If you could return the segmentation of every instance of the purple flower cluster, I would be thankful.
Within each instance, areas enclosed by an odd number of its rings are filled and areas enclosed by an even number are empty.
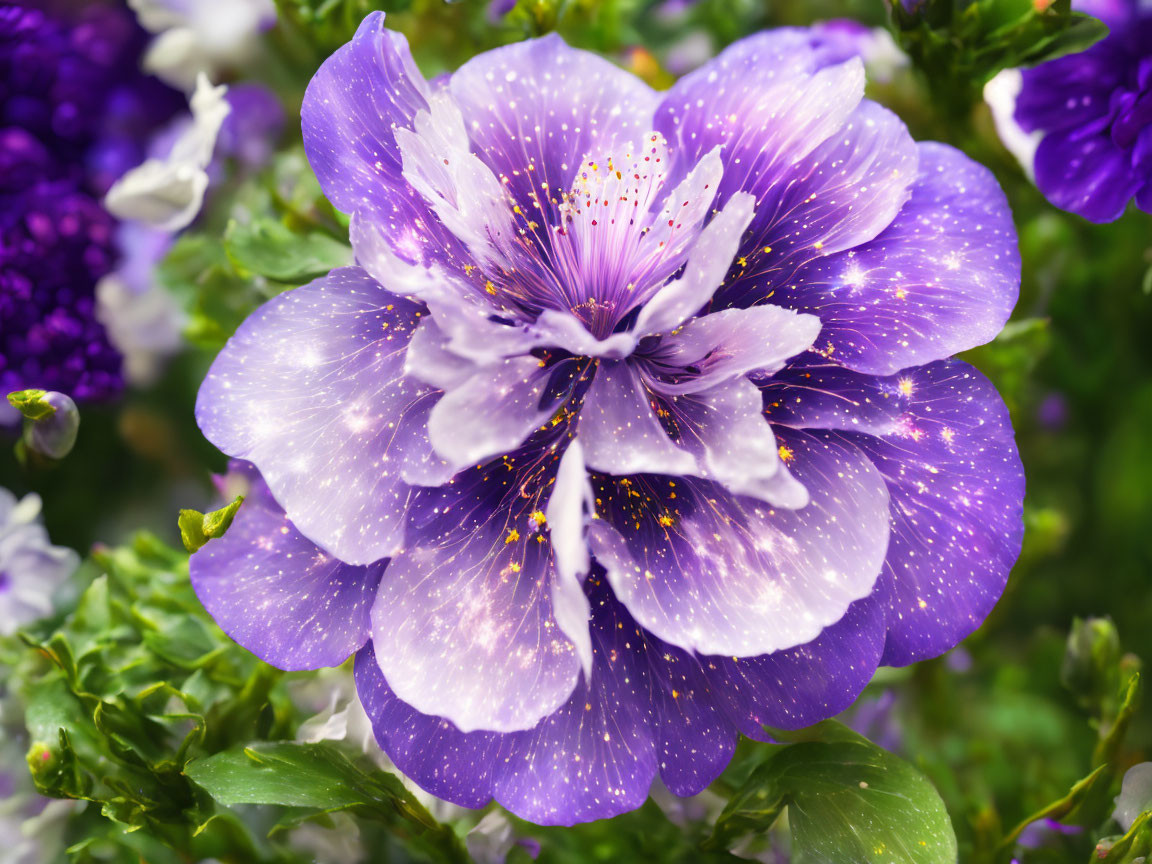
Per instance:
[[[802,727],[845,709],[883,663],[900,665],[940,654],[976,628],[997,600],[1021,545],[1023,477],[1005,407],[989,381],[951,355],[994,337],[1017,300],[1020,262],[1005,198],[989,172],[946,145],[914,142],[899,118],[865,98],[862,62],[829,54],[803,30],[771,31],[742,40],[662,94],[604,60],[549,36],[479,55],[447,78],[425,82],[402,39],[374,13],[314,76],[303,105],[304,146],[328,198],[349,214],[357,264],[275,298],[249,317],[218,357],[200,391],[196,417],[208,438],[234,458],[251,491],[227,534],[192,556],[192,583],[224,630],[267,661],[292,670],[339,664],[355,651],[359,693],[381,745],[398,767],[435,796],[472,808],[493,799],[534,822],[571,824],[637,808],[657,775],[675,795],[697,794],[728,764],[739,733],[763,740],[766,727]]]
[[[1152,213],[1152,8],[1138,0],[1079,0],[1073,6],[1104,21],[1110,27],[1110,35],[1084,52],[1068,55],[1023,71],[1022,87],[1016,103],[1015,120],[1025,132],[1043,134],[1035,154],[1035,179],[1040,190],[1054,204],[1094,222],[1110,222],[1120,217],[1133,198],[1140,209]]]
[[[111,4],[56,5],[37,2],[0,6],[0,392],[36,387],[66,392],[81,401],[108,398],[121,388],[120,358],[94,316],[94,286],[115,265],[114,222],[98,202],[116,176],[142,159],[146,136],[181,105],[178,95],[140,73],[136,67],[145,38],[127,9]],[[0,419],[11,419],[5,404]]]

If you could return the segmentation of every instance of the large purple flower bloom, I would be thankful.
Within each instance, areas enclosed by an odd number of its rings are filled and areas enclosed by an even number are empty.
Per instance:
[[[1138,207],[1152,213],[1152,9],[1138,0],[1079,0],[1074,7],[1102,19],[1111,29],[1110,35],[1084,52],[1065,56],[1024,71],[1014,119],[1025,131],[1044,134],[1035,153],[1036,185],[1052,203],[1096,223],[1119,219],[1133,197]]]
[[[521,817],[551,824],[610,816],[641,804],[656,773],[675,794],[696,794],[723,770],[740,732],[763,739],[766,727],[802,727],[846,708],[881,663],[902,664],[941,653],[975,628],[997,600],[1020,546],[1023,480],[1006,411],[990,383],[950,355],[993,337],[1016,300],[1020,267],[1009,210],[990,173],[944,145],[915,143],[894,115],[864,99],[861,62],[828,57],[802,29],[751,36],[662,94],[596,56],[571,49],[554,35],[483,54],[434,84],[422,79],[402,38],[375,15],[317,72],[302,107],[306,150],[330,200],[350,214],[357,264],[272,300],[245,322],[217,359],[200,392],[197,414],[204,433],[225,452],[250,463],[252,491],[227,535],[192,557],[192,579],[207,608],[236,639],[270,662],[292,670],[338,663],[356,650],[359,689],[381,744],[399,768],[436,796],[473,807],[494,798]]]

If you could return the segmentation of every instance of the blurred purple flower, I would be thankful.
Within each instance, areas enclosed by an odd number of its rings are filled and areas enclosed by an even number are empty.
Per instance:
[[[34,493],[18,500],[6,489],[0,488],[0,636],[10,636],[23,625],[52,613],[52,595],[79,564],[78,557],[72,550],[51,545],[40,519],[41,501]]]
[[[294,670],[338,664],[355,651],[359,693],[383,748],[403,772],[439,798],[475,808],[494,798],[522,818],[565,825],[638,807],[657,774],[675,795],[697,794],[726,766],[739,733],[763,739],[767,727],[802,727],[847,708],[881,663],[905,664],[946,651],[978,625],[998,598],[1020,546],[1023,479],[1005,407],[981,374],[949,356],[993,337],[1018,296],[1019,262],[1008,204],[990,174],[951,147],[913,142],[899,118],[863,98],[861,61],[827,62],[805,31],[766,32],[741,41],[661,95],[604,60],[548,37],[481,54],[434,88],[419,75],[403,39],[374,15],[317,72],[303,103],[304,147],[330,201],[352,215],[351,236],[358,263],[270,301],[247,320],[218,357],[200,391],[196,416],[207,437],[228,454],[251,463],[252,490],[227,534],[192,557],[192,580],[203,603],[231,636],[271,663]]]
[[[125,8],[100,4],[78,9],[72,4],[12,3],[0,8],[0,394],[34,387],[65,392],[81,402],[113,397],[121,388],[120,358],[94,314],[94,286],[115,265],[114,222],[96,201],[120,172],[141,160],[148,137],[180,104],[178,95],[137,71],[144,36]],[[6,403],[0,402],[0,425],[18,423],[18,416]]]
[[[1110,222],[1120,217],[1133,198],[1140,209],[1152,213],[1152,9],[1138,0],[1078,0],[1073,7],[1101,18],[1110,28],[1112,34],[1083,52],[1062,57],[1022,72],[1022,85],[1016,101],[1014,118],[1024,132],[1041,134],[1034,158],[1035,181],[1043,194],[1055,205],[1094,222]]]

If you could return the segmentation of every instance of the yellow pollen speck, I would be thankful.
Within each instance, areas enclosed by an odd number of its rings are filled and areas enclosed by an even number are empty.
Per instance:
[[[907,292],[904,288],[900,288],[895,291],[895,295],[897,299],[905,299],[907,295]]]
[[[497,292],[496,286],[494,284],[491,280],[486,280],[485,285],[485,291],[491,295],[495,295]]]
[[[519,573],[521,570],[521,565],[515,562],[510,563],[510,569],[512,573]]]
[[[530,518],[537,526],[542,525],[546,522],[546,517],[543,511],[537,510],[530,513]]]
[[[918,607],[921,609],[925,609],[928,605],[926,601],[922,599],[918,600]]]
[[[657,520],[659,525],[666,527],[673,525],[674,521],[672,517],[666,513],[660,515]]]
[[[746,257],[742,256],[737,259],[737,265],[743,268],[747,266],[747,261]]]
[[[898,382],[898,388],[900,393],[904,396],[908,396],[912,395],[914,387],[912,380],[909,378],[901,378]]]
[[[822,241],[817,241],[814,245],[814,249],[821,250],[824,246],[824,245]]]
[[[505,540],[505,545],[510,544],[520,539],[519,531],[515,529],[511,529],[508,534]]]
[[[466,275],[471,275],[472,271],[476,269],[476,265],[470,264],[464,264],[464,268]]]
[[[778,449],[779,458],[786,463],[791,461],[794,457],[793,451],[785,445],[780,445]]]
[[[678,698],[679,694],[679,692],[675,689],[673,689],[671,694],[674,699]]]
[[[763,247],[763,252],[766,254],[771,253],[772,249],[772,247],[767,245]]]

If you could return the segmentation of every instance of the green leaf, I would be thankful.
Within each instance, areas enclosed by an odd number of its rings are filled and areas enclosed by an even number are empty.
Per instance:
[[[271,219],[259,219],[246,224],[232,221],[225,232],[225,249],[236,268],[287,283],[302,283],[326,274],[331,270],[352,263],[352,254],[348,245],[326,234],[318,232],[302,233],[292,232],[283,222]]]
[[[718,820],[707,848],[728,847],[745,835],[767,831],[786,807],[796,860],[805,862],[899,864],[954,864],[958,856],[956,838],[942,800],[930,782],[912,766],[841,725],[830,721],[805,732],[810,739],[782,748],[752,773],[747,782],[734,794]]]
[[[1152,810],[1137,818],[1128,832],[1109,846],[1105,855],[1101,855],[1099,851],[1094,853],[1091,860],[1097,864],[1144,864],[1152,853]],[[1103,842],[1098,849],[1104,846]]]
[[[26,418],[35,421],[53,416],[56,412],[56,408],[42,398],[47,395],[47,391],[36,389],[29,389],[10,393],[7,396],[7,401]]]
[[[395,827],[399,826],[424,839],[446,857],[441,860],[468,861],[467,857],[451,829],[438,823],[393,775],[380,771],[368,773],[352,763],[333,745],[324,743],[258,742],[246,747],[239,747],[188,763],[184,772],[223,806],[250,804],[303,808],[318,814],[350,810],[361,816]]]
[[[189,552],[196,552],[210,540],[222,537],[230,526],[236,513],[244,500],[244,496],[239,496],[224,508],[204,514],[196,510],[186,509],[181,510],[178,522],[182,542]]]

